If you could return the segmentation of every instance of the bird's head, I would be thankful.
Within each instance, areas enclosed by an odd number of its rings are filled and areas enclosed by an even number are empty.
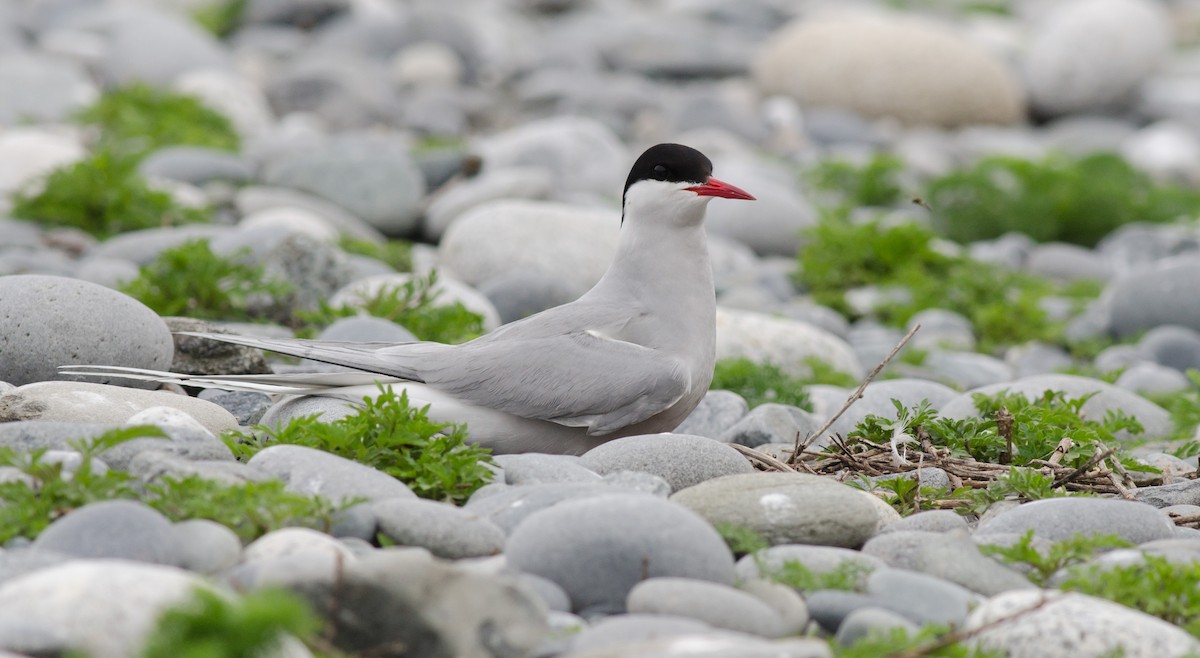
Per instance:
[[[664,143],[649,148],[635,161],[626,183],[623,198],[623,220],[633,214],[685,224],[700,222],[703,218],[703,210],[709,200],[715,197],[732,199],[755,200],[753,196],[741,189],[712,177],[712,162],[698,150],[678,144]]]

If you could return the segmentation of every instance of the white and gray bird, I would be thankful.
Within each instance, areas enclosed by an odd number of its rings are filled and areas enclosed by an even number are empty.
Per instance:
[[[715,295],[703,221],[707,204],[713,197],[754,200],[750,193],[712,177],[712,162],[696,149],[676,144],[659,144],[645,151],[632,166],[624,189],[622,221],[614,260],[598,283],[578,300],[500,327],[491,333],[459,345],[424,342],[392,344],[256,338],[225,334],[183,333],[348,367],[362,372],[342,373],[203,376],[110,367],[66,366],[63,374],[102,375],[174,382],[183,385],[301,395],[331,396],[357,402],[378,391],[376,381],[406,393],[414,405],[429,405],[429,416],[436,421],[466,423],[471,440],[498,453],[535,452],[578,454],[618,437],[674,430],[698,404],[711,384],[715,357]]]

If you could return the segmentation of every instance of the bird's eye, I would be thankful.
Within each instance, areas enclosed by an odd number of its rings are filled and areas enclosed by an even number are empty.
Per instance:
[[[667,175],[668,169],[665,165],[659,164],[653,167],[654,173],[660,175]]]

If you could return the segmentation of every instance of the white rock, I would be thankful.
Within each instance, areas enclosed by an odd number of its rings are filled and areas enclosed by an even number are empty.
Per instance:
[[[514,167],[497,169],[486,169],[478,176],[462,181],[436,196],[428,206],[423,224],[423,231],[426,238],[435,242],[439,240],[451,223],[467,211],[486,202],[505,198],[542,199],[549,195],[553,184],[553,177],[550,171],[539,167]]]
[[[83,159],[87,153],[78,138],[32,128],[19,128],[0,134],[0,200],[4,199],[17,190],[29,190],[26,186],[42,176],[57,168],[66,166]]]
[[[155,406],[146,408],[135,413],[126,420],[126,425],[152,425],[164,428],[177,428],[207,433],[212,436],[212,432],[192,416],[177,408],[165,406]]]
[[[282,232],[293,232],[303,234],[325,243],[337,244],[340,236],[338,228],[322,216],[303,208],[291,206],[276,206],[249,214],[239,222],[238,228],[242,230],[250,230],[265,227],[272,227]]]
[[[630,155],[612,130],[598,121],[580,117],[565,116],[531,122],[508,131],[479,140],[473,146],[488,167],[538,166],[551,172],[554,177],[553,189],[560,199],[570,199],[577,195],[614,198],[621,192],[630,159]]]
[[[968,640],[972,645],[997,649],[1010,658],[1097,658],[1119,654],[1127,658],[1161,658],[1193,655],[1200,651],[1200,642],[1182,629],[1163,620],[1113,602],[1076,593],[1036,590],[1016,590],[994,596],[974,610],[965,623],[963,632],[975,634]]]
[[[456,51],[443,43],[435,41],[422,41],[408,46],[396,54],[392,64],[392,79],[402,86],[451,86],[461,81],[464,73],[464,64]]]
[[[261,134],[270,128],[274,121],[273,114],[263,91],[251,81],[234,73],[219,69],[202,69],[186,73],[178,78],[173,86],[176,91],[197,97],[207,106],[227,117],[241,136],[247,138]]]
[[[1138,131],[1121,144],[1120,153],[1132,164],[1159,179],[1170,179],[1193,183],[1200,182],[1200,140],[1195,131],[1183,124],[1171,121],[1160,121]]]
[[[0,397],[0,422],[26,420],[109,423],[125,423],[139,412],[153,407],[166,406],[178,409],[192,417],[213,434],[239,427],[236,418],[222,407],[204,400],[162,391],[152,391],[101,384],[63,381],[42,381],[21,386]]]
[[[1080,0],[1059,5],[1034,32],[1023,67],[1032,104],[1043,114],[1058,115],[1076,112],[1105,110],[1128,101],[1148,76],[1164,64],[1172,47],[1170,23],[1162,6],[1149,0]]]
[[[269,532],[246,546],[242,553],[242,562],[247,563],[265,560],[271,560],[301,553],[317,552],[334,556],[346,561],[353,560],[355,555],[345,545],[329,535],[308,528],[290,527]]]
[[[839,107],[870,117],[892,116],[910,124],[954,127],[978,123],[1015,123],[1023,118],[1024,101],[1019,84],[1007,66],[995,56],[936,23],[907,17],[861,15],[798,20],[776,33],[761,50],[752,66],[755,79],[765,92],[792,95],[806,107]]]
[[[439,247],[439,261],[460,280],[472,286],[478,286],[492,279],[519,273],[531,273],[555,279],[578,297],[591,288],[605,272],[615,252],[620,221],[619,211],[599,209],[536,201],[502,200],[481,205],[467,212],[448,228]]]
[[[812,358],[822,360],[837,370],[859,379],[865,371],[850,346],[841,338],[807,323],[752,312],[718,308],[716,320],[716,354],[718,359],[744,357],[760,362],[770,362],[788,373],[800,377],[809,376],[813,373],[805,360]]]

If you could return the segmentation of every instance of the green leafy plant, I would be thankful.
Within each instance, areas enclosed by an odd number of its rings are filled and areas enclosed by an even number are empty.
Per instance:
[[[857,591],[865,578],[872,570],[868,565],[850,560],[844,560],[832,569],[824,572],[815,572],[799,561],[787,560],[776,568],[760,566],[760,571],[767,579],[785,585],[802,592],[825,590]]]
[[[10,447],[0,447],[0,465],[15,468],[21,475],[0,483],[0,544],[17,536],[33,539],[52,522],[74,510],[90,503],[115,499],[141,500],[174,521],[195,518],[210,519],[233,529],[246,542],[277,528],[300,525],[328,529],[338,507],[325,500],[285,491],[283,482],[276,480],[231,486],[197,477],[169,478],[147,485],[123,472],[112,470],[97,472],[93,467],[93,460],[111,448],[136,438],[166,438],[161,429],[151,426],[134,426],[108,431],[92,441],[73,442],[72,447],[82,455],[81,464],[72,472],[65,471],[62,462],[45,460],[45,448],[23,453]]]
[[[1002,652],[969,646],[960,641],[966,636],[954,633],[948,626],[931,624],[911,633],[906,629],[895,627],[869,634],[849,646],[843,646],[834,638],[830,640],[830,648],[835,658],[917,658],[922,657],[951,658],[1001,658]]]
[[[364,397],[360,411],[331,422],[322,422],[315,416],[296,418],[280,429],[256,426],[253,434],[238,432],[227,433],[223,438],[239,458],[247,459],[271,444],[291,444],[315,448],[371,466],[404,482],[420,497],[462,504],[476,490],[491,479],[491,471],[484,465],[491,462],[489,451],[468,442],[465,426],[434,422],[426,416],[427,408],[412,408],[404,391],[397,395],[389,388],[380,385],[379,395]]]
[[[770,545],[766,538],[753,530],[727,522],[719,522],[714,527],[735,555],[739,557],[767,549]]]
[[[1110,534],[1100,534],[1090,535],[1077,534],[1068,539],[1051,543],[1043,554],[1033,543],[1034,533],[1029,529],[1017,541],[1008,546],[986,545],[980,546],[980,551],[1009,564],[1025,567],[1029,579],[1035,584],[1042,587],[1046,586],[1051,577],[1063,569],[1083,563],[1100,553],[1111,549],[1131,547],[1131,543],[1118,536]]]
[[[1200,371],[1189,369],[1186,374],[1191,383],[1189,387],[1181,391],[1167,394],[1153,394],[1145,396],[1169,411],[1173,426],[1173,437],[1179,439],[1189,438],[1195,435],[1200,424]],[[1185,456],[1195,456],[1195,452],[1190,452]],[[1191,450],[1181,446],[1181,450]]]
[[[147,640],[140,658],[245,658],[276,654],[284,637],[290,635],[302,640],[313,636],[321,629],[321,622],[299,596],[282,589],[262,589],[249,592],[238,598],[224,596],[208,589],[197,588],[186,601],[165,611]]]
[[[785,373],[776,365],[769,363],[759,363],[748,358],[721,359],[716,363],[713,379],[709,389],[728,390],[741,395],[752,408],[768,402],[785,404],[811,410],[811,402],[804,388],[806,382]]]
[[[1056,342],[1062,330],[1051,321],[1040,302],[1049,295],[1074,296],[1080,300],[1095,288],[1057,285],[1048,280],[946,252],[938,246],[933,231],[910,222],[885,225],[878,221],[856,223],[837,212],[828,214],[806,233],[807,239],[799,254],[798,284],[808,289],[816,301],[854,318],[863,314],[846,300],[846,291],[872,285],[891,292],[877,307],[866,312],[887,324],[903,327],[919,311],[936,307],[961,313],[973,323],[982,351],[991,352],[1008,345],[1034,340]]]
[[[411,243],[401,240],[389,240],[379,243],[344,235],[340,240],[339,246],[347,253],[361,255],[376,259],[390,266],[398,272],[408,272],[412,270],[412,248]]]
[[[413,277],[402,285],[384,287],[358,305],[335,307],[323,302],[317,311],[299,313],[296,318],[300,326],[297,333],[303,336],[311,336],[321,327],[327,326],[340,317],[349,317],[363,313],[389,320],[405,327],[420,339],[446,343],[461,343],[481,335],[483,331],[483,318],[458,302],[443,304],[438,302],[437,273],[432,271],[429,275]]]
[[[213,253],[207,239],[196,239],[163,251],[154,261],[141,267],[137,278],[121,286],[122,291],[139,300],[160,315],[223,320],[244,320],[253,319],[248,307],[251,301],[257,299],[279,300],[288,296],[292,288],[284,282],[268,279],[262,267],[248,264],[234,258],[224,258]]]
[[[841,198],[842,203],[851,207],[874,206],[891,206],[901,200],[902,194],[899,178],[904,166],[900,159],[890,154],[877,154],[860,166],[845,160],[832,159],[823,161],[808,171],[806,177],[810,183],[817,188],[837,193]]]
[[[1145,554],[1141,563],[1117,566],[1085,565],[1073,568],[1060,588],[1110,600],[1160,618],[1200,637],[1200,602],[1195,593],[1195,584],[1200,581],[1200,563],[1189,561],[1175,562],[1164,556]]]
[[[151,188],[138,173],[134,159],[102,148],[82,161],[51,171],[39,192],[20,191],[14,195],[13,216],[35,221],[47,226],[77,228],[101,239],[132,230],[207,221],[210,215],[207,210],[184,207],[177,203],[168,193]]]
[[[248,5],[248,0],[216,0],[196,7],[192,12],[193,21],[218,38],[225,38],[234,32],[241,24],[245,10]]]
[[[1077,159],[1055,154],[1037,162],[1003,155],[985,158],[972,167],[951,173],[930,182],[925,197],[940,230],[950,238],[963,242],[992,238],[1010,231],[1019,231],[1040,241],[1063,241],[1090,246],[1119,226],[1131,222],[1165,222],[1192,215],[1200,204],[1200,191],[1184,187],[1157,183],[1116,154],[1098,153]]]
[[[239,150],[240,139],[228,118],[204,105],[196,98],[160,89],[140,83],[107,91],[97,102],[79,112],[77,118],[81,123],[98,127],[100,134],[100,145],[102,149],[129,156],[133,160],[162,147],[177,145],[197,146],[232,151]]]

